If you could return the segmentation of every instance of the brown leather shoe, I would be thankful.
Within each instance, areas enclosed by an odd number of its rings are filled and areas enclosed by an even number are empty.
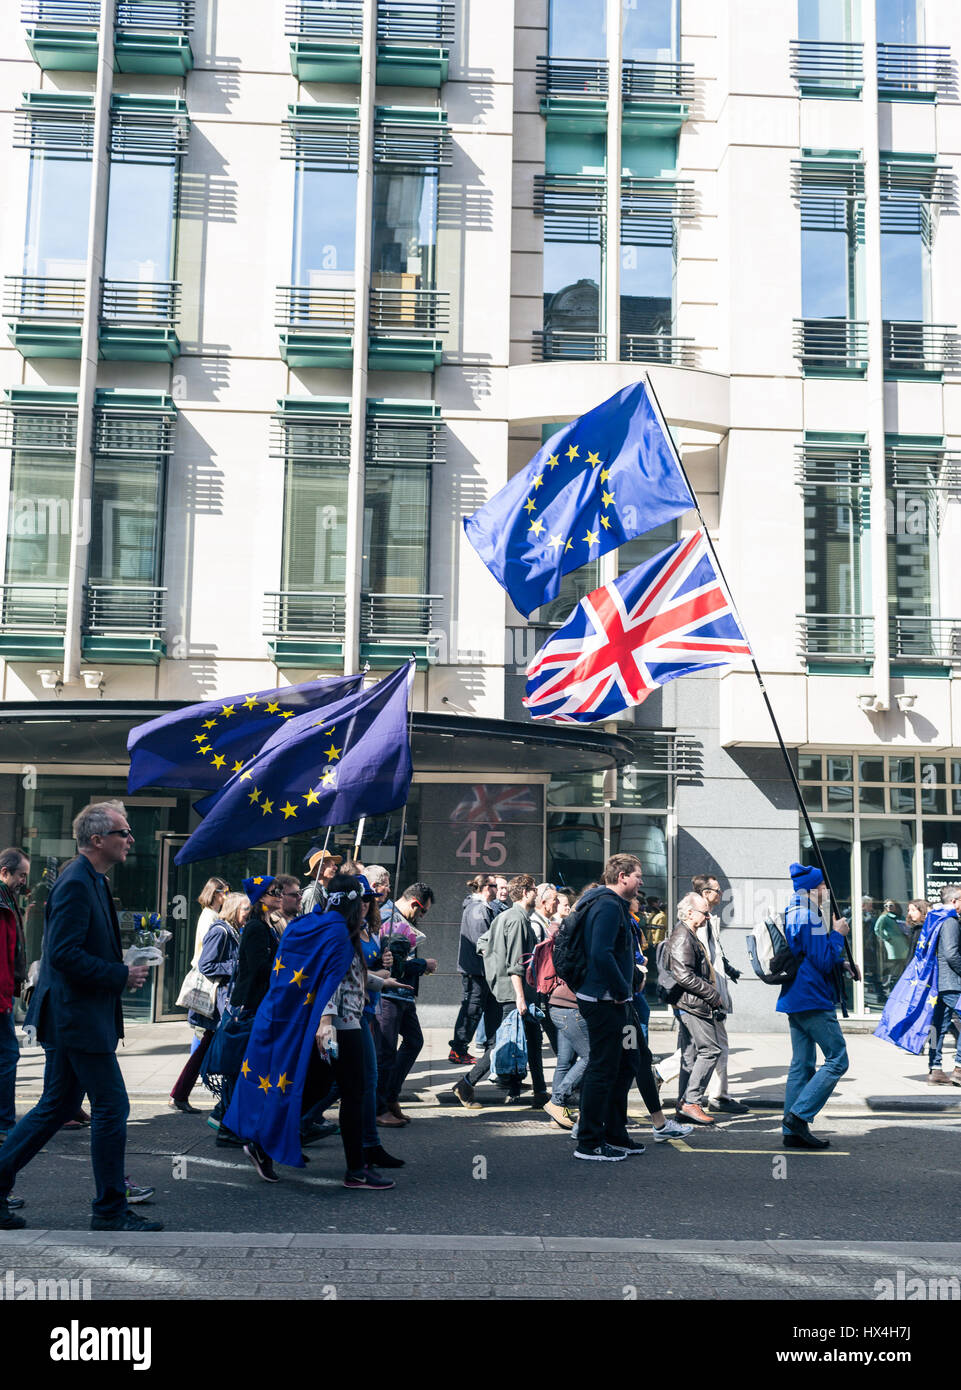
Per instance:
[[[931,1085],[944,1084],[951,1084],[952,1080],[952,1076],[946,1073],[941,1068],[936,1068],[929,1071],[927,1078],[927,1084]],[[961,1071],[958,1075],[961,1076]]]
[[[682,1104],[676,1111],[677,1116],[688,1120],[695,1124],[707,1127],[715,1127],[715,1122],[699,1105],[691,1104]]]
[[[406,1120],[396,1118],[391,1112],[386,1112],[376,1117],[376,1122],[379,1126],[390,1127],[404,1127]]]
[[[955,1068],[949,1078],[950,1082],[955,1085],[961,1087],[961,1067],[955,1067]]]
[[[398,1101],[388,1103],[387,1109],[390,1114],[403,1124],[408,1124],[411,1122],[409,1117],[403,1112]]]

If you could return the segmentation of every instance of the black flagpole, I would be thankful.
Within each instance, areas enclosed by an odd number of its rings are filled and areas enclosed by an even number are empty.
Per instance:
[[[781,752],[810,840],[814,853],[828,889],[833,918],[843,917],[837,901],[822,852],[814,831],[793,764],[783,738],[762,676],[751,648],[751,664]],[[733,600],[729,586],[694,490],[686,473],[680,454],[670,434],[664,414],[649,375],[645,373],[646,385],[661,421],[666,438],[671,443],[677,464],[694,502],[694,506],[719,576],[724,586],[742,632],[745,630]],[[860,978],[860,973],[853,956],[849,939],[846,935],[844,941],[847,958],[855,973],[854,978]],[[846,1016],[845,1002],[842,994],[842,1008]]]

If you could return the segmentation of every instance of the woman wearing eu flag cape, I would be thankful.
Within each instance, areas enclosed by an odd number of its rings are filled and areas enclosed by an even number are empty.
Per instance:
[[[374,1191],[395,1186],[365,1162],[362,1141],[362,1107],[364,1091],[364,1054],[360,1022],[366,994],[366,970],[360,944],[362,885],[352,876],[339,874],[329,883],[326,905],[294,920],[285,930],[274,961],[269,990],[257,1012],[233,1097],[223,1123],[246,1140],[245,1150],[261,1177],[270,1182],[278,1181],[272,1161],[295,1167],[305,1165],[300,1142],[302,1113],[324,1097],[336,1081],[341,1093],[340,1126],[347,1167],[343,1186]]]

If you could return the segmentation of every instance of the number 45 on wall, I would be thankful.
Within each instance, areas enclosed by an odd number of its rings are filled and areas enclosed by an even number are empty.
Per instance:
[[[484,832],[483,845],[479,844],[481,831],[472,830],[464,838],[455,853],[455,857],[466,859],[473,868],[481,861],[489,868],[501,868],[507,860],[507,851],[503,840],[506,834],[505,830],[488,830]]]

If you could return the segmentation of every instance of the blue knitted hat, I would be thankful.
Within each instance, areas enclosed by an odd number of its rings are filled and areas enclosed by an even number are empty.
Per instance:
[[[823,872],[816,866],[805,866],[795,863],[790,866],[790,873],[795,891],[810,891],[823,884],[824,880]]]

